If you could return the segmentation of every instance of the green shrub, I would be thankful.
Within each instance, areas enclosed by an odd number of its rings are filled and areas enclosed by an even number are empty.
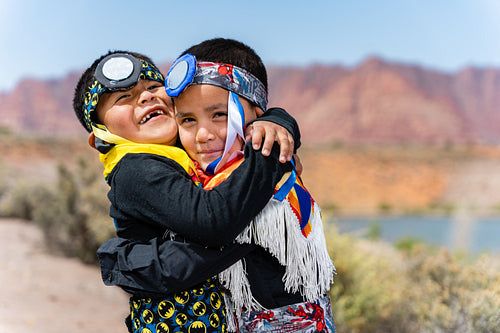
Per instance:
[[[401,265],[400,254],[387,244],[380,242],[372,242],[355,238],[345,235],[340,235],[335,231],[330,231],[328,238],[328,244],[337,269],[337,275],[331,293],[334,314],[339,332],[403,332],[402,324],[406,323],[405,317],[409,314],[404,305],[404,292],[408,287],[405,280],[401,280],[398,273],[402,270]]]
[[[384,332],[493,332],[500,327],[500,260],[486,255],[468,264],[444,250],[438,251],[419,242],[408,242],[401,246],[405,251],[400,251],[386,243],[355,238],[351,236],[338,234],[334,226],[329,226],[327,241],[331,255],[337,268],[335,282],[330,292],[334,314],[338,331],[344,333],[367,332],[373,333]]]
[[[2,198],[2,203],[0,207],[0,215],[4,217],[13,217],[28,220],[33,220],[33,213],[41,199],[49,195],[49,189],[39,184],[34,184],[23,180],[19,180],[9,189],[5,189]]]
[[[392,211],[393,208],[392,205],[386,202],[382,202],[378,204],[378,209],[381,214],[386,214]]]
[[[107,188],[100,173],[100,169],[81,157],[71,171],[66,165],[60,164],[58,168],[58,180],[56,184],[50,185],[31,184],[21,181],[10,191],[0,210],[4,216],[15,217],[35,221],[43,230],[45,242],[50,250],[70,256],[75,256],[87,263],[97,263],[96,251],[100,244],[115,234],[113,224],[109,216],[109,201],[106,196]]]
[[[368,228],[367,238],[371,240],[376,240],[380,239],[382,231],[382,228],[379,222],[375,221],[371,221]]]
[[[424,243],[421,239],[410,236],[408,236],[400,239],[395,242],[394,246],[399,250],[404,252],[405,253],[410,253],[418,246],[420,246]]]
[[[446,332],[493,332],[500,327],[500,279],[499,263],[493,258],[485,256],[470,264],[461,263],[444,249],[433,255],[422,252],[418,252],[410,257],[407,274],[413,285],[418,287],[412,294],[415,310],[425,331]]]

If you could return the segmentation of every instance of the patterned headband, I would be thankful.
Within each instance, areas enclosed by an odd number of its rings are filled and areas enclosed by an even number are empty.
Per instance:
[[[172,97],[177,97],[188,85],[203,84],[208,84],[218,86],[245,98],[258,106],[264,111],[267,109],[267,91],[263,83],[251,73],[244,69],[234,65],[220,63],[206,62],[201,62],[197,63],[195,57],[188,53],[177,59],[167,74],[166,90],[168,95]]]

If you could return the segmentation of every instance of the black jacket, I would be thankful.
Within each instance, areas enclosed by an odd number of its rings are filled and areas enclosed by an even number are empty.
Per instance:
[[[132,294],[146,296],[166,294],[186,289],[225,269],[244,256],[253,294],[262,305],[270,308],[302,301],[300,296],[287,294],[281,281],[284,269],[275,258],[258,246],[232,244],[233,240],[264,207],[272,196],[275,184],[280,180],[284,173],[291,170],[291,165],[278,163],[279,148],[276,144],[270,157],[265,157],[248,144],[245,148],[245,160],[224,182],[210,191],[194,186],[192,180],[176,162],[165,157],[149,154],[128,154],[117,164],[108,177],[111,188],[108,196],[112,204],[110,214],[114,218],[119,238],[108,241],[98,251],[104,282],[108,285],[118,285]],[[287,128],[294,137],[297,148],[300,143],[300,134],[295,120],[283,110],[275,108],[267,111],[259,120],[273,121]],[[172,240],[159,240],[167,228],[183,236]]]

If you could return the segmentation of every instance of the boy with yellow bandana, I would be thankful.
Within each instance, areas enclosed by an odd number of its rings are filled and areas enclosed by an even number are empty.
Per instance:
[[[101,152],[100,158],[105,167],[105,176],[111,188],[108,196],[112,202],[110,214],[115,220],[118,238],[107,242],[100,250],[101,266],[107,263],[106,246],[126,246],[127,242],[144,243],[162,235],[167,231],[172,232],[168,241],[153,244],[160,250],[169,253],[162,261],[162,267],[171,271],[168,278],[161,277],[168,289],[159,292],[148,287],[149,281],[128,281],[127,275],[103,271],[103,279],[110,284],[116,284],[135,295],[131,299],[130,331],[139,331],[146,329],[159,332],[168,328],[185,331],[203,328],[207,332],[225,331],[225,314],[220,291],[210,278],[236,261],[251,250],[253,246],[231,245],[213,250],[185,241],[181,235],[189,235],[195,242],[197,237],[214,234],[218,239],[215,243],[218,248],[221,233],[217,227],[231,222],[231,228],[223,230],[229,244],[265,205],[272,195],[275,186],[284,173],[291,169],[289,165],[279,163],[277,147],[268,158],[250,148],[245,149],[246,161],[228,182],[212,191],[206,191],[197,185],[196,168],[184,151],[177,147],[177,125],[173,117],[170,98],[165,94],[163,77],[151,60],[139,54],[116,51],[100,58],[83,74],[75,90],[74,109],[81,122],[90,133],[89,143]],[[124,258],[115,258],[132,273],[143,268],[145,260],[156,260],[152,252],[150,256],[134,247]],[[241,203],[252,201],[251,207]]]

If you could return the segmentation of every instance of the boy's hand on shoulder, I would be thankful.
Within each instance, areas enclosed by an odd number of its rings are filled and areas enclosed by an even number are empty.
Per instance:
[[[245,133],[247,141],[251,139],[253,143],[253,148],[256,150],[262,146],[262,154],[265,156],[269,156],[274,142],[277,141],[280,146],[280,156],[279,158],[280,162],[284,163],[291,160],[294,152],[294,140],[291,134],[283,127],[272,122],[266,121],[258,121],[250,124],[246,129]],[[264,141],[262,142],[263,137]]]

